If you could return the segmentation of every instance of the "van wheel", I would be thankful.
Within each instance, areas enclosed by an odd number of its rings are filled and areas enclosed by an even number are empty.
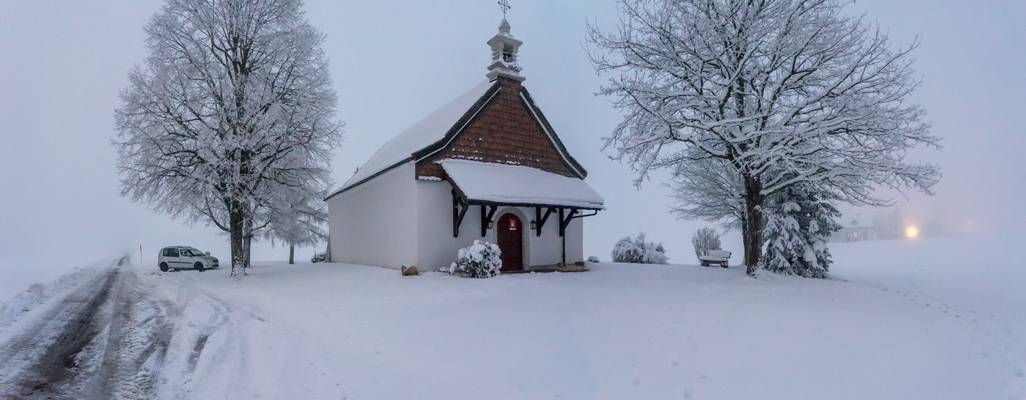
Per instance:
[[[205,269],[202,263],[197,262],[197,263],[194,264],[194,267],[196,270],[201,272],[205,270]]]
[[[163,272],[167,272],[169,269],[167,263],[160,263],[159,265],[159,269]]]

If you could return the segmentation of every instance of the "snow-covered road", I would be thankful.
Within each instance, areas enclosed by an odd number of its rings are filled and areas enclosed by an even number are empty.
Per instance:
[[[81,282],[61,290],[52,290],[52,296],[26,306],[13,321],[8,321],[0,333],[0,398],[39,399],[120,399],[191,398],[190,383],[195,380],[193,376],[199,364],[210,355],[225,365],[232,365],[222,351],[204,352],[212,336],[225,337],[232,324],[224,303],[194,288],[181,285],[169,286],[159,284],[162,274],[155,271],[141,271],[124,256],[106,265],[95,265],[93,270],[80,272]],[[216,389],[229,383],[208,384],[203,387]],[[222,343],[217,350],[231,349]]]
[[[5,366],[0,375],[0,396],[23,398],[150,398],[153,388],[152,366],[160,363],[167,349],[169,331],[166,325],[165,308],[142,292],[134,270],[129,265],[126,258],[121,258],[69,292],[53,300],[49,307],[30,317],[0,349],[0,364]]]

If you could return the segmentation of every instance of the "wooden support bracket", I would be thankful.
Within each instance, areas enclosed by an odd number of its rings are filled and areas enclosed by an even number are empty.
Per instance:
[[[498,208],[497,206],[491,205],[481,205],[481,237],[485,237],[487,232],[487,228]]]
[[[569,213],[565,213],[564,208],[560,208],[559,211],[560,224],[559,229],[559,236],[564,237],[566,229],[571,221],[578,210],[575,208],[570,208]]]
[[[546,208],[545,214],[542,214],[541,207],[535,207],[536,214],[535,223],[536,236],[540,237],[542,234],[542,230],[545,223],[549,217],[554,211],[554,208],[550,207]]]
[[[459,229],[463,219],[466,213],[470,206],[461,201],[455,190],[452,191],[453,207],[453,237],[459,237]]]

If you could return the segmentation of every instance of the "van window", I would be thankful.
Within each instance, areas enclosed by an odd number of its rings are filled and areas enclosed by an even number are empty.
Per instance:
[[[178,257],[179,253],[178,249],[172,248],[168,248],[164,250],[164,256],[169,257]]]

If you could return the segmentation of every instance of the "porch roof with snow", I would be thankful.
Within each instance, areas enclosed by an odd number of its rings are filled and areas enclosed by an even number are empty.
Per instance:
[[[480,203],[523,206],[545,206],[597,210],[604,209],[604,199],[582,179],[557,174],[526,166],[501,164],[460,159],[447,159],[439,162],[455,188],[471,203]]]

